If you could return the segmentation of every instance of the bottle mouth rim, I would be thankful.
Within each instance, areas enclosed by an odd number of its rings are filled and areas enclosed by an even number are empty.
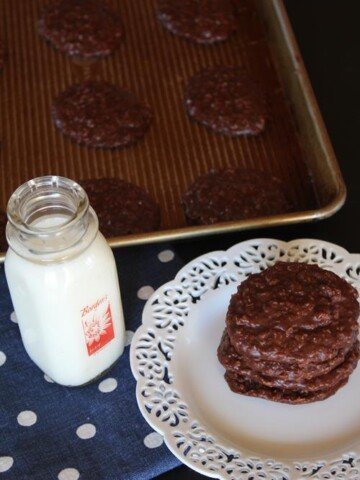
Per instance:
[[[89,202],[88,197],[84,189],[76,182],[68,178],[56,175],[46,175],[48,176],[37,177],[26,182],[19,186],[13,193],[8,201],[7,210],[8,221],[19,231],[28,235],[45,236],[56,234],[60,234],[70,228],[76,223],[82,220],[89,210]],[[23,211],[27,202],[29,202],[42,192],[45,196],[50,192],[50,188],[54,194],[58,190],[58,197],[67,195],[69,202],[73,201],[73,211],[68,210],[68,214],[64,217],[64,221],[52,226],[38,226],[27,219]]]

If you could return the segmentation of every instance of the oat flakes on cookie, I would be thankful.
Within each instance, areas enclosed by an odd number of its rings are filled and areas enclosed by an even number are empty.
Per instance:
[[[357,291],[347,282],[334,273],[311,264],[279,262],[273,266],[258,274],[253,274],[240,285],[236,294],[232,295],[226,318],[227,330],[232,344],[237,352],[251,358],[301,365],[328,361],[336,356],[339,350],[349,351],[355,341],[358,334],[359,303]]]
[[[74,57],[89,58],[93,58],[107,56],[117,49],[124,39],[124,31],[121,19],[119,13],[111,9],[104,1],[98,0],[61,0],[49,3],[42,13],[38,23],[38,31],[51,45],[60,51]]]
[[[291,202],[286,198],[281,181],[267,173],[255,170],[236,168],[213,170],[197,178],[182,197],[182,203],[187,220],[189,224],[211,224],[228,221],[253,218],[289,212],[293,208]]]
[[[200,44],[211,44],[227,40],[237,27],[237,20],[231,0],[158,0],[156,12],[157,17],[164,27],[174,34]]]
[[[230,136],[256,135],[264,131],[266,119],[266,109],[263,95],[256,83],[243,68],[228,66],[215,66],[201,71],[193,76],[189,81],[185,91],[184,101],[187,112],[191,118],[215,132]]]

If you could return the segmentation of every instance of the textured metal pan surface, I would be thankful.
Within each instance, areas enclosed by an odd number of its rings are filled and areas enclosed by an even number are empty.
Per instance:
[[[239,29],[227,42],[212,46],[197,45],[169,33],[157,20],[155,14],[155,0],[108,0],[110,4],[121,13],[126,33],[125,41],[113,55],[104,59],[82,62],[68,57],[49,46],[37,33],[37,19],[48,0],[14,0],[10,2],[2,0],[0,4],[1,31],[7,50],[7,60],[0,78],[0,133],[1,145],[0,208],[4,210],[9,196],[18,185],[31,178],[48,174],[58,174],[78,180],[86,178],[120,177],[144,187],[160,204],[162,219],[161,230],[154,233],[111,239],[112,246],[174,239],[247,228],[312,220],[331,215],[341,206],[345,198],[345,188],[325,130],[282,3],[278,0],[268,2],[251,0],[237,1]],[[53,124],[50,112],[53,99],[67,86],[85,79],[105,80],[132,90],[153,107],[154,121],[146,137],[134,147],[122,150],[92,149],[78,145],[62,135]],[[187,227],[180,203],[181,195],[197,176],[212,168],[235,166],[260,169],[278,176],[284,181],[288,195],[296,206],[296,211],[290,214],[202,227]],[[202,68],[222,64],[243,66],[261,85],[267,98],[269,117],[265,132],[255,137],[230,138],[216,134],[191,121],[186,114],[183,104],[183,93],[189,78]]]

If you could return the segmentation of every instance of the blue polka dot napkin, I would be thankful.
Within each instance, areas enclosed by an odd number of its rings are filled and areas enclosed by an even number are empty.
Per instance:
[[[27,355],[23,347],[10,298],[2,265],[0,269],[0,479],[63,480],[105,480],[150,479],[177,466],[179,462],[164,445],[162,437],[150,428],[139,412],[135,396],[135,382],[130,370],[128,345],[119,361],[109,373],[98,381],[85,387],[67,388],[55,384],[34,365]],[[173,252],[161,245],[118,249],[115,253],[118,268],[127,333],[127,346],[131,341],[132,335],[141,322],[141,313],[146,300],[156,288],[173,278],[182,265]]]

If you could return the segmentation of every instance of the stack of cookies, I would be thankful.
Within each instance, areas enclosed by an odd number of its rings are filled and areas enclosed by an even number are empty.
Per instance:
[[[259,397],[275,401],[294,404],[307,403],[324,399],[332,395],[345,384],[356,366],[359,358],[358,323],[359,312],[358,293],[350,284],[332,272],[324,270],[315,265],[280,262],[260,273],[252,275],[239,286],[237,292],[232,296],[226,318],[226,327],[218,349],[218,359],[226,369],[225,378],[232,391],[246,395]]]

